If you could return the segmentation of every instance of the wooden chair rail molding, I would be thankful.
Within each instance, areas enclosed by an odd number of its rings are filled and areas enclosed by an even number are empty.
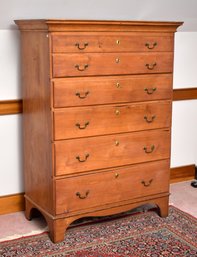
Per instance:
[[[21,193],[17,194],[4,196],[0,196],[0,215],[2,214],[6,214],[15,212],[22,211],[26,208],[25,207],[24,193]],[[177,182],[191,180],[195,178],[195,165],[193,164],[191,165],[183,166],[179,167],[171,168],[170,173],[170,183],[175,183]]]
[[[22,113],[22,101],[20,98],[19,100],[15,99],[16,100],[0,100],[0,115],[4,115],[15,114]]]
[[[22,101],[21,99],[15,100],[0,100],[0,115],[6,115],[22,113]],[[173,92],[173,101],[184,100],[188,100],[197,99],[197,88],[183,88],[179,89],[174,89]]]
[[[197,99],[197,88],[184,88],[180,89],[174,89],[173,92],[173,101],[182,100],[188,100]]]

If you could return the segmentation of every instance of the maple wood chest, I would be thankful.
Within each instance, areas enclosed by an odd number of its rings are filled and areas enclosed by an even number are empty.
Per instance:
[[[168,216],[169,179],[171,132],[172,87],[174,44],[174,33],[181,22],[142,22],[120,21],[78,21],[56,20],[17,20],[16,22],[21,32],[22,79],[23,89],[23,131],[26,217],[30,220],[33,208],[38,209],[45,217],[49,227],[51,239],[55,242],[63,240],[65,231],[69,224],[75,220],[87,216],[101,216],[123,212],[146,203],[158,205],[160,216]]]

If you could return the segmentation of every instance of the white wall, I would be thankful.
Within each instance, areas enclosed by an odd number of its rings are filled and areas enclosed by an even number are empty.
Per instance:
[[[173,103],[172,136],[171,161],[171,167],[175,167],[193,164],[197,164],[197,100],[192,100],[188,101],[178,101]]]
[[[0,140],[1,144],[0,151],[0,195],[7,195],[21,192],[25,189],[23,188],[22,169],[22,157],[21,136],[22,132],[21,119],[21,115],[11,115],[7,116],[0,116]],[[179,101],[173,103],[172,136],[171,167],[179,166],[196,163],[197,165],[197,135],[196,131],[197,125],[197,100],[193,100],[189,101]],[[0,69],[1,73],[0,80],[0,100],[5,99],[13,99],[21,97],[20,80],[19,35],[18,31],[12,30],[0,30]],[[187,87],[197,87],[197,51],[196,47],[197,43],[197,32],[177,32],[175,40],[175,51],[174,74],[174,88]]]
[[[176,88],[197,87],[197,32],[183,32],[179,33],[176,33],[175,40],[175,49],[174,68],[174,76],[173,87]]]
[[[177,101],[173,102],[172,129],[172,138],[171,161],[171,167],[182,166],[190,164],[197,164],[197,100],[190,100],[188,101]],[[174,72],[173,88],[188,88],[197,87],[197,47],[197,32],[179,32],[181,33],[176,33],[175,40]]]
[[[50,18],[75,19],[103,19],[110,20],[108,19],[129,20],[142,20],[175,21],[185,21],[184,27],[181,27],[180,30],[189,31],[197,31],[197,17],[196,13],[197,7],[197,0],[121,0],[78,0],[28,0],[0,0],[0,29],[8,29],[15,28],[13,20],[16,19],[43,18],[41,19]]]
[[[22,150],[21,133],[22,135],[21,116],[23,115],[8,115],[4,116],[0,116],[0,140],[1,144],[0,151],[0,196],[2,195],[15,194],[13,193],[23,192],[24,188],[23,186],[22,163]]]
[[[0,30],[0,85],[0,100],[7,99],[17,99],[21,98],[20,76],[20,35],[19,31],[15,30]]]

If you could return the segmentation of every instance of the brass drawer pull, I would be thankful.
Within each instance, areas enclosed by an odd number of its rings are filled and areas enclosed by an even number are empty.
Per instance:
[[[144,147],[143,150],[146,151],[144,152],[148,154],[153,152],[155,148],[155,146],[153,144],[150,148],[149,150],[147,147]]]
[[[76,43],[75,46],[80,50],[84,50],[88,45],[88,43],[86,42],[82,44],[84,45],[80,47],[80,43]]]
[[[157,42],[152,43],[152,44],[148,42],[144,45],[149,49],[153,49],[157,46]]]
[[[151,116],[150,118],[146,116],[144,116],[145,121],[148,123],[152,123],[156,117],[156,115]]]
[[[147,184],[144,180],[140,182],[146,187],[150,186],[153,180],[154,179],[150,179]]]
[[[86,154],[84,159],[81,159],[80,156],[76,156],[76,159],[80,162],[84,162],[88,159],[89,155],[90,154]]]
[[[157,64],[156,62],[151,64],[146,64],[145,66],[148,68],[146,69],[153,70]]]
[[[88,194],[89,194],[89,190],[86,191],[84,196],[82,196],[80,192],[77,192],[76,195],[77,196],[81,199],[83,199],[87,198]]]
[[[83,125],[85,126],[82,126],[78,123],[77,123],[74,125],[80,129],[85,129],[89,124],[89,122],[87,122]]]
[[[80,92],[76,92],[76,94],[75,95],[79,97],[81,99],[85,99],[89,93],[89,91],[85,91],[87,92],[84,92],[83,96]]]
[[[154,93],[156,90],[156,88],[144,88],[144,90],[148,95],[149,93],[149,95]]]
[[[75,65],[75,69],[76,67],[78,71],[84,71],[88,68],[88,64],[84,64],[86,65],[81,66],[77,64]]]

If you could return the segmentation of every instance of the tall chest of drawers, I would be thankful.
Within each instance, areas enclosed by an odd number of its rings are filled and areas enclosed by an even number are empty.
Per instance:
[[[58,242],[64,239],[65,230],[73,221],[86,216],[103,216],[122,212],[147,203],[155,204],[158,208],[160,216],[168,216],[170,150],[172,94],[173,59],[174,49],[174,33],[181,22],[142,22],[120,21],[78,21],[56,20],[17,20],[16,22],[21,32],[22,79],[23,89],[23,134],[26,216],[29,220],[33,213],[33,209],[38,209],[47,220],[52,241]]]

